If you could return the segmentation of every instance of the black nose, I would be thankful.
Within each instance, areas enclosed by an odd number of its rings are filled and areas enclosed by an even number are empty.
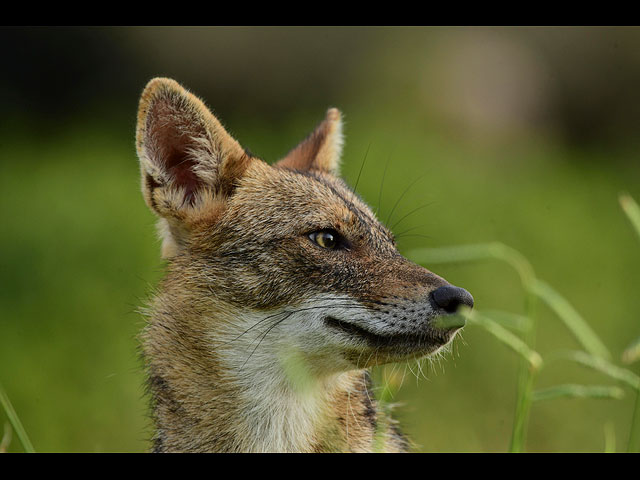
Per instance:
[[[431,293],[431,300],[435,307],[442,309],[448,313],[453,313],[457,311],[460,305],[466,305],[473,308],[474,302],[472,295],[466,290],[462,288],[450,285],[446,285],[438,288]]]

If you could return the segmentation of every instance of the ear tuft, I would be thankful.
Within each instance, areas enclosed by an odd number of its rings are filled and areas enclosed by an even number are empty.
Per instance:
[[[343,145],[342,122],[340,110],[331,107],[327,112],[325,118],[307,138],[291,151],[275,165],[284,168],[304,171],[314,170],[338,176]]]

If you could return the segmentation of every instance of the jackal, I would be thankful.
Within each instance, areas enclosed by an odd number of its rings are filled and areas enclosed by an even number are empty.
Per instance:
[[[139,104],[136,145],[141,167],[142,192],[147,205],[158,215],[163,257],[167,260],[166,275],[145,312],[149,319],[141,337],[156,428],[154,452],[337,452],[408,451],[408,443],[394,422],[376,407],[367,369],[371,366],[421,357],[435,352],[450,341],[458,330],[435,327],[434,317],[455,312],[461,304],[473,306],[471,294],[398,254],[392,233],[380,223],[367,205],[339,177],[339,162],[343,143],[341,113],[333,107],[312,134],[272,166],[242,148],[201,101],[171,79],[155,78],[145,88]]]

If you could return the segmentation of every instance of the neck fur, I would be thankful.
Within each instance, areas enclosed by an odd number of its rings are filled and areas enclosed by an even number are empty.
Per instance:
[[[296,350],[275,341],[264,341],[265,329],[248,330],[257,320],[250,315],[219,311],[215,323],[226,327],[213,334],[205,327],[214,323],[206,320],[192,308],[176,311],[168,305],[181,305],[178,301],[168,302],[158,297],[149,323],[143,335],[144,349],[148,367],[149,387],[153,400],[156,425],[155,451],[282,452],[373,451],[379,443],[381,421],[390,424],[376,411],[376,404],[370,389],[368,372],[363,370],[321,375],[309,369]],[[383,433],[382,449],[404,450],[406,443],[393,429]]]

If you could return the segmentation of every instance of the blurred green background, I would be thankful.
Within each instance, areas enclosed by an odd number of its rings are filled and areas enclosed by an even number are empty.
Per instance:
[[[0,379],[37,451],[146,451],[152,433],[136,336],[144,322],[136,311],[163,272],[153,219],[140,194],[134,135],[138,97],[147,81],[154,76],[170,76],[204,99],[243,146],[272,163],[309,133],[331,105],[345,114],[344,177],[353,185],[368,151],[357,189],[398,235],[401,252],[417,248],[500,241],[524,253],[542,279],[554,286],[581,313],[619,361],[621,353],[640,333],[640,244],[617,202],[621,190],[640,200],[639,126],[640,118],[640,28],[194,28],[1,28],[4,72],[0,86]],[[482,330],[467,327],[446,358],[425,369],[427,380],[408,375],[396,397],[396,415],[421,451],[492,452],[508,449],[516,397],[517,356]],[[533,405],[526,451],[603,451],[605,425],[613,430],[619,450],[626,445],[635,396],[629,390],[623,400],[556,400]],[[497,261],[435,266],[435,272],[473,293],[478,310],[499,309],[522,313],[523,293],[516,273]],[[542,354],[579,347],[574,338],[547,308],[540,306],[537,350]],[[612,384],[605,376],[559,361],[542,370],[537,388],[563,383]],[[8,451],[23,451],[15,432]],[[431,205],[404,217],[425,202]],[[638,363],[627,367],[640,374]]]

